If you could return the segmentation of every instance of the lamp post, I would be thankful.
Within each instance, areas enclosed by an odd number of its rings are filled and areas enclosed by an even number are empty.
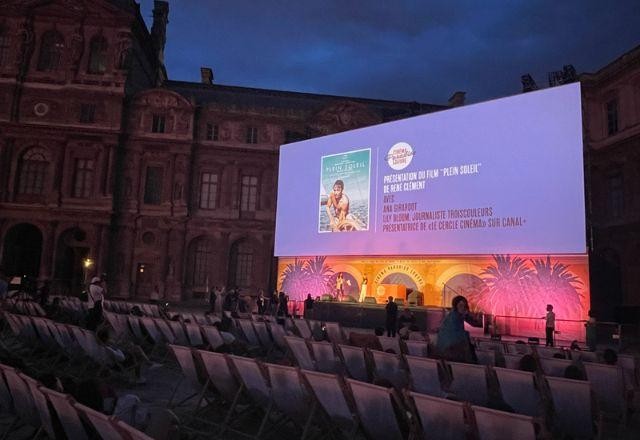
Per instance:
[[[88,257],[83,260],[84,283],[85,285],[87,281],[87,277],[90,269],[93,267],[94,263],[93,259],[92,259]]]

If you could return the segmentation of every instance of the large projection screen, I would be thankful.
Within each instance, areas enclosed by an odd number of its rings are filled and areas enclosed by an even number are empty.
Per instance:
[[[582,254],[586,252],[580,85],[577,83],[434,113],[282,146],[280,156],[275,248],[275,256],[344,255],[479,255],[504,253],[515,254]]]

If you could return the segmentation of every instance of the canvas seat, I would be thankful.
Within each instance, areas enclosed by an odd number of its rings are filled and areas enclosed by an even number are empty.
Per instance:
[[[433,359],[406,355],[405,360],[409,370],[410,380],[410,389],[416,392],[438,397],[442,397],[445,394],[441,384],[441,366],[440,361]]]
[[[346,371],[351,378],[361,381],[367,382],[370,378],[370,374],[365,355],[364,348],[345,345],[338,345],[338,349],[339,353],[342,358]]]
[[[483,407],[471,406],[472,409],[478,434],[479,440],[511,440],[515,439],[522,440],[536,440],[534,420],[532,417],[495,410]]]
[[[398,421],[396,410],[400,405],[400,401],[396,393],[393,388],[382,387],[366,383],[351,379],[345,379],[353,395],[357,412],[362,428],[366,433],[368,438],[374,440],[400,440],[406,438]]]
[[[315,361],[312,359],[306,340],[297,337],[291,336],[286,336],[285,340],[296,362],[300,368],[308,370],[315,370],[316,368]]]
[[[413,406],[416,415],[420,423],[421,432],[419,437],[425,440],[465,440],[468,435],[468,430],[465,419],[465,410],[466,406],[464,403],[445,399],[409,391],[408,396]]]
[[[452,381],[448,389],[455,394],[460,400],[469,402],[478,405],[487,405],[488,399],[488,391],[486,373],[486,366],[453,362],[447,362],[446,365],[450,368]]]

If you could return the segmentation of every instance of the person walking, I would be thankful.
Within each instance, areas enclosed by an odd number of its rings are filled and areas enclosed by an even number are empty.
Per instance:
[[[388,337],[396,337],[397,318],[398,312],[398,307],[394,300],[393,296],[389,296],[387,305],[385,306],[386,314],[386,329]]]
[[[104,295],[104,290],[101,279],[98,277],[93,277],[88,290],[88,306],[87,329],[90,330],[95,331],[97,327],[102,321],[102,315]]]

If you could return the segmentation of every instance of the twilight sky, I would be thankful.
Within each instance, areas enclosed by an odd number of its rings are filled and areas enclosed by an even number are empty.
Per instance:
[[[520,75],[530,73],[541,87],[547,86],[547,72],[562,69],[563,64],[573,64],[579,73],[595,71],[640,43],[640,0],[416,0],[412,1],[350,0],[169,0],[170,10],[165,60],[171,80],[200,81],[199,66],[211,66],[218,84],[442,104],[457,90],[467,91],[467,103],[520,93]],[[139,0],[144,19],[151,28],[153,0]]]

